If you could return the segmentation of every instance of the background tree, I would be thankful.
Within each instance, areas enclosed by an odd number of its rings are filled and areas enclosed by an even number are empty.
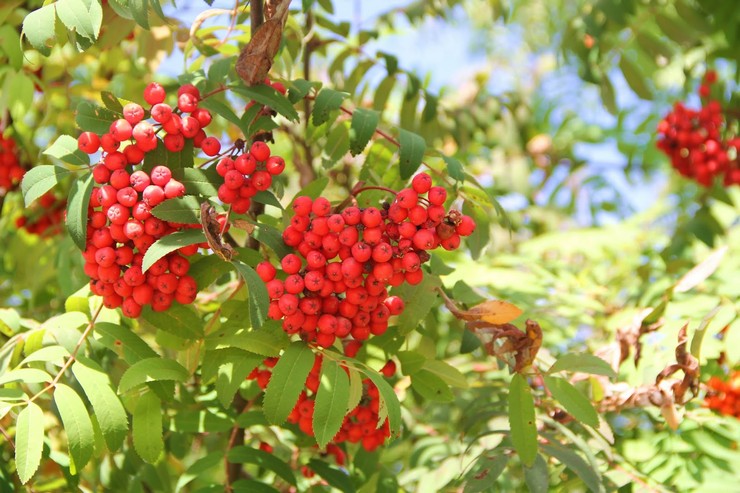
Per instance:
[[[346,4],[329,0],[173,5],[155,0],[6,1],[0,8],[0,110],[2,130],[0,169],[0,299],[0,487],[5,491],[330,491],[710,491],[730,484],[739,465],[738,282],[737,36],[740,16],[730,2],[683,0],[648,2],[459,1],[390,3],[363,20],[364,3],[355,2],[352,22]],[[452,32],[459,45],[440,47],[472,59],[454,85],[440,88],[434,77],[455,64],[454,56],[435,57],[431,74],[413,68],[413,35]]]

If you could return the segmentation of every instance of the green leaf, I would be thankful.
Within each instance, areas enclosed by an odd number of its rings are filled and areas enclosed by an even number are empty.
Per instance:
[[[172,222],[186,224],[200,224],[200,200],[195,196],[191,195],[187,195],[183,197],[166,200],[152,209],[152,214],[156,217],[160,219]]]
[[[218,398],[224,408],[228,408],[232,401],[237,390],[241,384],[251,372],[263,361],[263,357],[243,351],[234,347],[231,351],[219,351],[219,360],[215,385]]]
[[[623,54],[620,60],[619,66],[628,84],[638,97],[642,99],[649,100],[652,98],[652,91],[647,83],[644,75],[636,64],[626,56]]]
[[[49,41],[55,37],[55,24],[56,14],[54,5],[48,5],[30,13],[24,18],[22,26],[22,32],[29,41],[33,47],[45,56],[49,56],[51,52]]]
[[[427,358],[418,352],[414,351],[399,351],[397,356],[401,364],[403,375],[410,375],[419,371],[423,368]]]
[[[376,129],[379,122],[379,112],[362,108],[358,108],[353,111],[350,133],[350,151],[353,157],[363,152]]]
[[[72,367],[72,371],[91,404],[109,451],[115,451],[120,448],[128,433],[128,421],[126,412],[120,400],[113,389],[108,375],[93,361],[83,356],[78,356]]]
[[[112,351],[122,354],[123,358],[127,363],[131,364],[144,359],[158,357],[157,353],[142,339],[128,328],[116,324],[105,322],[98,322],[95,326],[95,333],[100,337],[99,342]]]
[[[80,250],[84,250],[86,246],[87,232],[88,208],[94,183],[92,172],[73,182],[69,195],[66,213],[66,226],[71,238]]]
[[[453,157],[442,155],[442,158],[445,162],[447,166],[447,171],[450,177],[459,182],[463,182],[465,179],[464,167],[460,161]]]
[[[205,242],[206,240],[202,229],[187,229],[169,234],[156,241],[145,253],[142,264],[142,270],[145,272],[157,261],[168,254],[184,246]]]
[[[529,467],[533,465],[537,456],[537,434],[534,403],[529,386],[525,378],[519,374],[514,374],[510,383],[508,400],[509,408],[509,420],[511,431],[511,440],[523,463]]]
[[[120,99],[112,93],[108,91],[101,91],[101,99],[105,107],[117,113],[123,113],[123,105]]]
[[[599,84],[600,94],[603,103],[605,108],[613,115],[617,115],[618,111],[616,100],[616,94],[612,83],[609,78],[605,76],[601,80]]]
[[[27,406],[17,416],[15,432],[15,459],[17,472],[21,483],[25,484],[31,479],[38,467],[41,460],[44,442],[44,418],[42,409],[33,402],[29,402]]]
[[[31,368],[20,368],[0,374],[0,385],[4,385],[13,382],[34,383],[51,382],[53,379],[47,372],[39,369]]]
[[[58,159],[63,162],[76,166],[89,166],[90,162],[88,155],[78,149],[77,139],[68,135],[61,135],[56,141],[43,152],[43,154]]]
[[[232,489],[233,493],[279,493],[279,490],[258,480],[246,479],[242,479],[235,481],[232,485]],[[216,491],[219,489],[218,485],[216,485]],[[202,491],[197,489],[198,493],[202,493]]]
[[[616,374],[610,365],[604,360],[597,356],[586,353],[582,354],[566,353],[558,358],[546,373],[551,374],[563,371],[579,372],[606,376],[611,378],[615,378]]]
[[[213,98],[210,98],[199,102],[199,107],[202,107],[211,111],[212,113],[220,116],[226,120],[236,125],[246,136],[248,130],[242,121],[227,104],[224,103]]]
[[[352,493],[356,491],[356,489],[349,475],[345,472],[337,468],[331,466],[325,462],[315,459],[310,459],[308,466],[325,480],[331,487],[335,488],[344,493]]]
[[[294,104],[302,100],[310,91],[313,88],[317,89],[321,87],[321,83],[307,81],[303,79],[296,79],[288,83],[289,88],[288,91],[288,98],[290,102]],[[305,118],[309,118],[307,114]]]
[[[423,397],[428,400],[438,402],[450,402],[455,399],[447,383],[435,374],[425,370],[421,370],[411,375],[411,380],[412,388],[418,392]]]
[[[426,148],[426,143],[423,137],[419,135],[400,128],[399,139],[400,147],[399,151],[400,167],[400,175],[402,179],[406,180],[411,177],[421,164]]]
[[[27,171],[24,175],[21,184],[21,188],[24,198],[26,208],[34,201],[40,197],[60,182],[65,177],[73,172],[56,166],[46,165],[41,166],[37,166]]]
[[[42,347],[44,348],[34,351],[21,361],[19,365],[20,367],[32,362],[61,363],[70,353],[64,347],[57,345]]]
[[[241,445],[231,449],[227,455],[228,461],[234,464],[253,464],[270,470],[295,487],[296,483],[295,475],[289,465],[279,459],[273,455],[261,450]]]
[[[236,56],[232,56],[219,59],[213,62],[208,70],[208,79],[209,83],[221,83],[225,82],[236,59]]]
[[[323,449],[334,437],[341,427],[348,410],[349,392],[349,377],[343,368],[335,361],[325,358],[322,363],[319,389],[316,396],[313,420],[313,429],[318,446]]]
[[[259,191],[252,197],[252,201],[266,205],[270,205],[282,210],[284,209],[281,204],[277,198],[272,192],[268,191]]]
[[[194,278],[200,289],[205,289],[218,278],[231,271],[230,264],[224,261],[216,255],[206,255],[195,261],[191,261],[191,266],[188,274]]]
[[[204,332],[203,321],[191,307],[177,304],[173,304],[169,309],[163,312],[156,312],[147,307],[143,310],[139,320],[155,329],[164,331],[185,339],[199,339],[203,337]]]
[[[285,351],[274,368],[270,381],[265,391],[263,406],[264,413],[270,423],[274,425],[280,425],[285,421],[295,405],[299,395],[305,386],[306,379],[314,363],[315,357],[311,349],[302,342],[293,342]]]
[[[253,328],[260,328],[266,319],[270,300],[265,284],[253,268],[239,261],[232,261],[232,263],[243,278],[248,288],[250,320]]]
[[[497,479],[505,469],[510,457],[504,455],[498,455],[491,457],[484,454],[480,456],[471,470],[466,475],[466,479],[463,493],[478,493],[488,490],[495,485]]]
[[[163,433],[162,428],[162,418],[163,414],[161,404],[161,400],[152,391],[145,391],[134,402],[135,407],[132,413],[133,443],[137,454],[146,462],[152,464],[156,462],[164,449]]]
[[[128,4],[132,15],[137,24],[138,24],[145,29],[149,30],[149,23],[148,10],[149,0],[128,0]]]
[[[96,40],[99,34],[102,21],[102,10],[100,4],[96,1],[92,1],[88,2],[90,9],[83,0],[58,0],[56,3],[56,12],[59,18],[68,29],[73,30],[78,34],[92,41]]]
[[[599,424],[598,414],[587,397],[565,379],[555,377],[545,376],[544,378],[546,386],[551,393],[554,399],[558,401],[569,414],[579,421],[594,428],[598,428]]]
[[[101,135],[107,133],[112,122],[122,117],[122,115],[106,108],[87,101],[81,101],[77,107],[76,122],[79,128],[84,131],[90,131]]]
[[[290,466],[275,456],[264,451],[246,446],[238,446],[228,451],[227,458],[230,463],[245,463],[254,464],[271,471],[290,484],[296,486],[297,484],[295,476]]]
[[[60,414],[67,437],[70,455],[74,464],[74,468],[79,472],[87,463],[94,452],[94,437],[93,426],[84,403],[78,394],[72,388],[57,382],[54,392],[54,401]]]
[[[233,88],[234,91],[247,97],[261,104],[269,107],[285,117],[292,121],[297,121],[299,118],[298,114],[293,105],[285,96],[269,85],[262,84],[248,87],[241,85]]]
[[[543,444],[542,448],[545,453],[555,458],[578,475],[590,490],[595,493],[601,493],[605,491],[599,471],[593,468],[583,459],[576,453],[561,445],[551,441],[551,443]]]
[[[363,387],[362,378],[360,372],[354,368],[349,367],[349,388],[348,393],[349,393],[347,409],[351,411],[356,408],[359,404],[362,398],[363,392]]]
[[[171,152],[165,148],[166,166],[172,170],[176,170],[192,168],[194,164],[194,144],[192,139],[185,139],[184,145],[183,149],[177,152]]]
[[[379,425],[382,425],[386,417],[388,418],[391,435],[396,435],[400,433],[401,419],[401,412],[400,403],[393,389],[383,377],[378,373],[373,371],[364,372],[376,386],[378,388],[380,399],[378,415],[379,415]]]
[[[204,475],[208,471],[223,463],[223,452],[219,450],[211,453],[193,462],[179,477],[175,489],[175,493],[179,493],[186,485]]]
[[[441,379],[447,384],[451,386],[464,389],[468,387],[468,383],[464,375],[456,368],[443,361],[437,360],[427,360],[423,365],[423,370],[427,371],[435,375]]]
[[[264,224],[258,224],[252,236],[260,243],[266,246],[270,249],[280,258],[294,251],[286,245],[282,239],[282,236],[279,230],[271,226]]]
[[[216,336],[207,340],[207,347],[210,349],[219,349],[233,347],[242,349],[246,351],[268,357],[274,357],[278,356],[281,350],[289,344],[289,336],[278,326],[276,331],[270,330],[265,327],[259,330],[241,331],[235,335],[222,337]]]
[[[416,285],[404,284],[398,288],[394,288],[393,293],[405,300],[405,309],[398,318],[398,322],[399,332],[403,335],[407,334],[417,328],[419,324],[427,315],[431,310],[438,295],[436,288],[442,285],[438,277],[425,273],[422,281]]]
[[[396,76],[388,75],[378,85],[375,91],[373,101],[373,109],[380,112],[384,111],[388,100],[397,81]]]
[[[328,121],[331,112],[339,109],[344,99],[348,97],[349,93],[337,91],[329,88],[323,88],[316,97],[312,113],[312,122],[314,126],[319,126]]]
[[[549,488],[549,476],[546,462],[541,455],[537,454],[534,463],[530,466],[525,466],[524,469],[526,483],[530,493],[547,493]]]
[[[174,360],[157,357],[142,360],[135,363],[125,371],[120,380],[118,389],[118,393],[122,394],[148,382],[167,380],[185,382],[189,377],[188,371],[182,366]]]

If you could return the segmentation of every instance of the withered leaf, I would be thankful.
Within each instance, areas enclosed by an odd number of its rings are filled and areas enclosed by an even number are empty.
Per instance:
[[[221,258],[227,262],[232,260],[236,253],[229,243],[224,243],[221,234],[221,227],[218,222],[215,208],[207,202],[201,203],[200,214],[201,224],[203,228],[204,234],[208,243],[210,248]]]
[[[291,2],[285,2],[285,6],[279,5],[271,18],[265,22],[258,28],[249,42],[242,50],[235,65],[235,70],[246,85],[250,86],[259,84],[263,82],[272,65],[280,45],[285,18],[288,12],[287,5]]]
[[[505,324],[515,319],[524,312],[521,309],[511,303],[501,300],[489,300],[475,306],[469,310],[459,312],[459,317],[468,321],[483,321],[492,324]]]

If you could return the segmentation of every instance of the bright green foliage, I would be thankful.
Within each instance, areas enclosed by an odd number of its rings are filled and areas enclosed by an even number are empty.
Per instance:
[[[246,86],[237,73],[243,47],[252,37],[250,10],[267,2],[251,0],[234,11],[210,8],[211,2],[161,2],[157,0],[11,0],[0,4],[0,133],[15,142],[26,172],[17,190],[0,191],[0,491],[225,491],[326,491],[395,493],[401,491],[721,491],[734,484],[740,464],[740,420],[703,407],[710,377],[723,378],[740,364],[740,248],[738,187],[700,187],[678,176],[655,146],[657,124],[675,101],[689,101],[706,71],[716,68],[719,80],[711,95],[728,114],[737,114],[738,12],[735,2],[718,0],[550,0],[403,2],[393,8],[363,2],[350,22],[339,15],[348,8],[330,0],[291,2],[268,78],[288,91],[265,84]],[[446,205],[474,218],[477,229],[455,251],[433,250],[420,282],[390,288],[406,305],[383,335],[371,336],[351,358],[340,341],[330,348],[289,335],[271,316],[271,301],[257,266],[264,259],[276,264],[294,250],[282,240],[297,196],[326,197],[333,206],[382,206],[422,170],[447,191]],[[153,217],[189,227],[156,241],[141,260],[143,271],[178,249],[205,242],[200,207],[208,202],[231,223],[221,240],[235,247],[232,258],[205,249],[187,258],[200,294],[193,303],[158,312],[148,307],[134,320],[106,307],[91,291],[84,258],[97,157],[78,150],[77,136],[84,130],[104,134],[152,80],[174,93],[181,84],[195,84],[214,120],[206,130],[221,141],[223,156],[208,157],[187,138],[182,152],[172,152],[161,142],[144,159],[143,170],[166,164],[187,193],[151,208]],[[253,196],[253,214],[238,215],[218,198],[223,181],[215,164],[260,139],[286,160],[286,171]],[[391,437],[373,452],[352,441],[333,448],[337,434],[369,400],[369,381],[377,388],[379,427],[387,419]],[[39,201],[48,192],[66,203],[60,231],[38,235],[16,225],[45,216]],[[318,357],[322,356],[309,435],[289,419]],[[524,312],[517,319],[493,322],[475,307],[492,298],[511,302]],[[439,38],[430,25],[456,39],[430,62],[419,55]],[[457,71],[457,54],[471,52],[482,62]],[[685,393],[676,398],[674,388],[687,376]],[[379,372],[389,360],[398,367],[393,374]],[[736,121],[722,131],[738,133]]]

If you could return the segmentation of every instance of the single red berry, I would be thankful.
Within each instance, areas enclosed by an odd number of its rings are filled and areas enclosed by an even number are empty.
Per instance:
[[[163,87],[159,83],[153,82],[148,84],[144,91],[144,99],[148,104],[153,105],[161,103],[165,100],[166,93]]]
[[[96,133],[90,132],[83,132],[78,138],[78,148],[83,152],[90,154],[97,152],[100,146],[100,139]]]
[[[412,180],[412,188],[419,194],[427,193],[432,186],[432,180],[430,176],[426,173],[418,173]]]
[[[259,141],[254,142],[250,148],[250,154],[258,161],[266,161],[270,156],[270,148],[265,142]]]

